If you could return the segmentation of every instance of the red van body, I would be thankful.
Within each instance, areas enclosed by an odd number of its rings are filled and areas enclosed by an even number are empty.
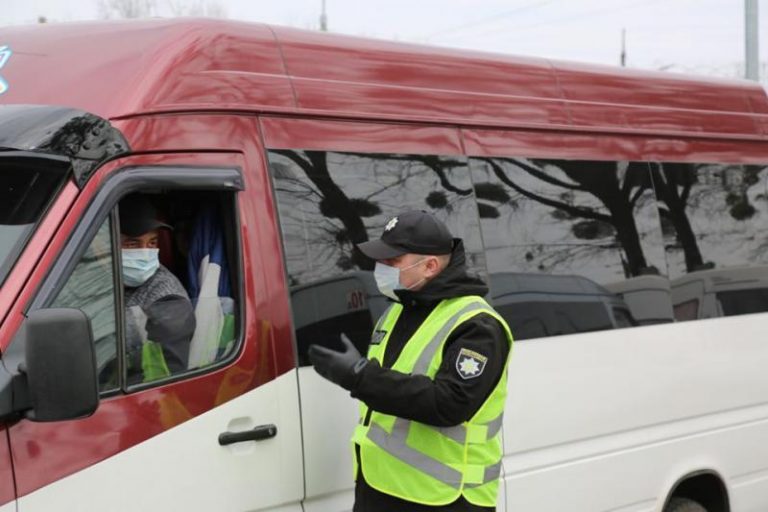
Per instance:
[[[100,161],[80,184],[69,178],[48,207],[0,288],[0,352],[11,351],[34,301],[101,189],[125,169],[167,167],[240,169],[243,191],[237,194],[242,288],[241,348],[229,363],[135,391],[123,390],[102,397],[94,413],[85,418],[39,423],[23,416],[7,419],[0,448],[0,510],[40,510],[55,493],[36,498],[40,492],[153,439],[161,439],[188,422],[203,421],[229,402],[298,371],[283,244],[267,150],[293,149],[342,152],[453,155],[482,158],[510,155],[561,159],[696,162],[705,161],[763,165],[768,161],[768,99],[763,89],[755,84],[409,45],[237,22],[198,20],[154,20],[135,22],[86,23],[4,28],[0,41],[11,52],[0,72],[8,88],[0,97],[0,107],[55,106],[86,112],[105,120],[124,137],[128,150]],[[329,501],[312,509],[311,500],[337,490],[317,488],[303,472],[313,456],[305,436],[302,449],[298,391],[293,397],[281,395],[280,413],[297,419],[291,428],[267,417],[244,421],[241,428],[274,421],[289,447],[277,444],[273,452],[243,456],[269,462],[270,469],[224,484],[233,501],[219,509],[245,510],[256,495],[264,496],[251,509],[300,510],[302,499],[307,510],[340,510],[349,503],[352,481],[336,506]],[[212,474],[180,484],[171,476],[156,485],[177,487],[178,501],[144,501],[130,481],[122,495],[112,495],[116,503],[189,509],[198,498],[194,486],[218,486],[218,462],[210,461]],[[215,443],[218,433],[239,427],[234,413],[200,444]],[[195,443],[178,448],[193,458]],[[16,150],[46,153],[35,147],[12,147]],[[194,463],[179,455],[179,466]],[[73,505],[64,497],[60,511]],[[119,492],[95,488],[95,494]],[[253,488],[241,493],[237,485]]]

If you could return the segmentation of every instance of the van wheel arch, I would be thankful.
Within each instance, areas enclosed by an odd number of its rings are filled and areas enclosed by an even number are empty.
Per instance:
[[[668,512],[674,500],[687,499],[700,504],[709,512],[731,512],[727,488],[723,479],[719,473],[713,470],[700,470],[688,474],[678,479],[672,487],[666,498],[662,512]]]

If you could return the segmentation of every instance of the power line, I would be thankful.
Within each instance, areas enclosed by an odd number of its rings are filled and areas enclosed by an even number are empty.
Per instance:
[[[555,1],[556,0],[541,0],[510,10],[506,10],[491,16],[485,17],[478,20],[447,28],[438,31],[427,35],[424,40],[428,40],[434,37],[446,33],[454,33],[465,29],[483,25],[488,23],[495,22],[503,18],[526,11],[547,5]]]
[[[636,8],[642,6],[646,6],[660,3],[667,0],[641,0],[625,6],[598,9],[590,11],[583,12],[568,16],[549,20],[545,20],[527,25],[513,25],[486,31],[483,35],[493,34],[501,31],[524,30],[550,25],[565,23],[586,17],[597,16],[613,13]],[[524,38],[529,36],[520,36]]]
[[[583,12],[575,15],[552,20],[539,22],[531,25],[515,26],[509,27],[518,30],[539,27],[539,26],[555,24],[564,22],[568,22],[582,18],[592,16],[598,16],[606,14],[618,12],[631,9],[645,5],[645,6],[660,3],[667,0],[642,0],[632,4],[620,7],[592,10],[594,11]]]

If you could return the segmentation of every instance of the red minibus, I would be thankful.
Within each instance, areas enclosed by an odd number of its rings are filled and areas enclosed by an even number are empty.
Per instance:
[[[354,487],[349,440],[358,417],[355,400],[314,373],[305,354],[312,343],[335,346],[343,332],[363,351],[385,303],[370,277],[373,266],[354,245],[379,236],[388,219],[409,208],[434,212],[464,241],[469,269],[489,282],[489,299],[506,318],[515,337],[502,437],[504,450],[498,510],[546,512],[762,512],[768,509],[768,297],[758,285],[768,267],[768,97],[758,84],[419,46],[238,22],[185,19],[5,27],[0,35],[0,492],[0,511],[209,510],[350,511]],[[163,271],[193,313],[145,323],[145,336],[135,343],[136,316],[143,314],[125,269],[121,231],[132,217],[125,198],[140,197],[164,227],[155,241]],[[706,316],[685,314],[686,286],[698,271],[714,284],[718,276],[745,276],[718,296]],[[179,350],[147,340],[169,335]]]

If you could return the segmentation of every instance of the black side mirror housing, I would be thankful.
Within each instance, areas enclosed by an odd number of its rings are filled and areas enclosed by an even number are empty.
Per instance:
[[[80,309],[62,308],[39,309],[30,313],[27,319],[27,336],[25,352],[25,365],[20,369],[25,375],[31,409],[25,414],[29,420],[42,422],[59,421],[87,417],[94,413],[99,403],[99,394],[95,352],[90,322],[87,316]]]

